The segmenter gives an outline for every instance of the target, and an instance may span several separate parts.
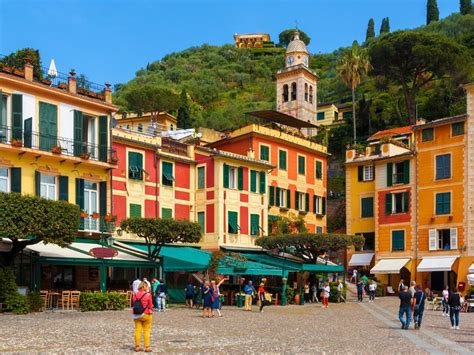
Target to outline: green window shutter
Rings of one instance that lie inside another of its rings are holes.
[[[128,155],[128,165],[129,169],[128,176],[130,179],[135,179],[136,177],[136,175],[135,168],[137,164],[137,160],[136,157],[137,153],[133,152],[129,152]]]
[[[107,162],[108,160],[108,131],[109,133],[108,126],[108,117],[106,116],[99,116],[99,130],[98,134],[99,142],[99,160],[103,162]]]
[[[250,170],[250,191],[256,193],[257,191],[257,171],[253,170]]]
[[[270,206],[274,206],[275,204],[275,187],[273,186],[269,186],[269,204]]]
[[[287,193],[287,197],[286,195],[287,201],[287,205],[286,203],[287,208],[291,208],[291,192],[288,188]]]
[[[174,179],[175,181],[173,174],[173,164],[168,162],[164,162],[163,160],[162,165],[162,185],[168,186],[172,186],[173,184]]]
[[[278,187],[276,187],[276,205],[278,208],[281,204],[280,199],[280,190],[282,190]]]
[[[132,218],[140,218],[142,217],[141,206],[140,204],[130,204],[129,207],[129,217]]]
[[[85,184],[84,183],[84,179],[80,179],[76,178],[76,204],[82,209],[84,209],[84,188]]]
[[[287,152],[282,150],[279,150],[279,169],[284,170],[288,169],[287,168]]]
[[[392,251],[402,251],[405,249],[404,246],[405,243],[404,238],[404,231],[393,231],[392,234]]]
[[[239,227],[238,226],[238,214],[237,212],[229,211],[228,214],[228,233],[233,234],[237,234],[238,232]]]
[[[21,168],[14,167],[10,169],[11,173],[11,178],[10,182],[11,186],[10,187],[10,191],[13,192],[21,193]]]
[[[444,213],[443,200],[444,202],[444,194],[440,193],[439,193],[437,194],[436,195],[436,214],[439,215]]]
[[[243,168],[244,167],[238,167],[238,190],[243,190],[244,186],[243,187],[244,183]]]
[[[450,214],[451,212],[451,195],[448,191],[448,193],[440,193],[436,194],[436,213],[437,215]]]
[[[12,94],[12,130],[13,128],[12,134],[12,138],[22,140],[23,115],[22,96],[21,94]]]
[[[317,120],[324,120],[325,118],[325,112],[318,112],[317,115]]]
[[[73,121],[74,129],[74,146],[73,148],[74,156],[79,156],[83,153],[85,152],[83,138],[83,115],[82,111],[74,110],[74,123]]]
[[[172,209],[168,208],[162,208],[162,212],[161,217],[163,219],[171,219],[172,217]]]
[[[59,190],[59,200],[60,200],[68,201],[68,194],[69,188],[68,184],[69,184],[68,180],[68,176],[59,176],[58,180]]]
[[[202,167],[198,167],[198,189],[204,189],[205,187],[205,167],[201,166]]]
[[[299,192],[297,191],[295,191],[295,209],[298,210],[299,208]]]
[[[316,195],[313,195],[313,213],[316,213],[316,199],[317,201]]]
[[[305,157],[301,156],[298,156],[298,174],[303,175],[305,175]]]
[[[36,196],[40,196],[40,190],[41,176],[40,172],[36,171],[35,172],[35,194]]]
[[[261,171],[260,174],[260,193],[263,194],[265,193],[265,186],[267,186],[267,173],[265,171]]]
[[[385,213],[388,215],[392,213],[392,195],[391,193],[387,193],[385,196]]]
[[[229,166],[226,164],[224,164],[223,167],[223,187],[225,188],[229,188]]]
[[[31,117],[24,120],[23,142],[24,147],[31,148],[32,146],[32,117]]]
[[[361,181],[363,181],[363,171],[364,167],[362,166],[358,166],[358,179],[359,183]]]
[[[316,163],[316,179],[322,179],[322,162],[317,160]]]
[[[322,215],[326,215],[326,197],[322,196],[324,197],[321,197],[321,211]]]
[[[373,198],[371,197],[369,198],[362,198],[361,201],[362,209],[361,213],[361,217],[365,218],[368,217],[373,217]]]
[[[392,186],[393,184],[393,163],[387,163],[387,186]]]
[[[408,212],[409,208],[409,192],[405,192],[403,193],[404,205],[404,212]]]
[[[410,162],[411,161],[407,160],[405,161],[404,162],[404,174],[403,178],[404,184],[409,184],[410,180]]]
[[[200,225],[201,229],[201,233],[204,233],[205,231],[205,212],[198,212],[197,215],[198,224]]]
[[[305,193],[305,211],[308,212],[309,212],[309,193]]]
[[[251,219],[250,234],[253,235],[258,235],[259,233],[259,215],[257,214],[251,214]]]
[[[39,148],[42,150],[49,151],[53,146],[57,145],[57,107],[48,103],[40,102],[39,105]]]
[[[99,184],[99,212],[102,217],[106,215],[107,213],[107,182],[102,180]]]
[[[260,145],[260,160],[270,161],[269,160],[269,147],[264,145]]]

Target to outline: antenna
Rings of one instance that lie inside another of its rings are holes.
[[[298,30],[298,22],[299,21],[295,20],[295,29]]]

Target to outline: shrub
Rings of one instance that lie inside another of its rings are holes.
[[[80,307],[82,312],[91,311],[102,311],[110,309],[111,310],[123,310],[127,305],[127,300],[126,295],[119,294],[113,293],[107,294],[99,293],[83,292],[80,296]]]
[[[112,293],[107,295],[108,297],[108,309],[113,310],[123,310],[127,307],[128,303],[127,297],[123,294]]]
[[[4,303],[9,296],[18,294],[18,288],[16,284],[13,268],[9,267],[2,267],[0,270],[0,302]]]
[[[27,300],[29,307],[30,311],[34,312],[38,312],[42,310],[43,304],[43,302],[41,298],[39,293],[29,293],[27,296]]]
[[[330,296],[329,301],[332,302],[336,303],[338,300],[338,288],[339,282],[331,282],[329,283],[330,289]],[[345,299],[346,299],[347,293],[347,286],[345,282],[343,284],[343,290],[342,294]]]
[[[5,300],[5,308],[6,310],[15,314],[26,314],[30,312],[30,309],[27,297],[17,293],[15,294],[9,294]]]
[[[294,294],[295,292],[293,288],[288,286],[287,285],[286,292],[287,300],[287,304],[291,304],[294,300]]]

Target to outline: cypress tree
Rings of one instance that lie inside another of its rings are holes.
[[[180,97],[180,105],[178,110],[177,123],[178,128],[185,129],[191,128],[191,121],[189,103],[188,104],[187,94],[185,89],[182,89]]]
[[[471,0],[460,0],[460,13],[463,15],[469,14],[471,13],[472,5]]]
[[[370,18],[367,29],[366,34],[366,41],[368,41],[373,38],[375,37],[374,22],[373,18]]]
[[[436,0],[428,0],[427,5],[427,24],[429,24],[434,21],[438,21],[439,19],[439,11],[438,7],[437,2]]]
[[[387,17],[383,19],[382,22],[380,30],[380,34],[389,33],[390,31],[390,29],[389,18]]]

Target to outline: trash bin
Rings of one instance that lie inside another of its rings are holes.
[[[238,308],[242,308],[244,303],[244,297],[246,297],[242,294],[236,294],[235,297],[236,304]]]

